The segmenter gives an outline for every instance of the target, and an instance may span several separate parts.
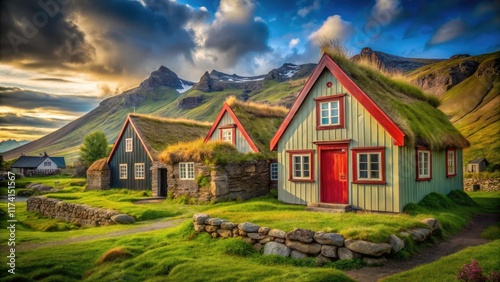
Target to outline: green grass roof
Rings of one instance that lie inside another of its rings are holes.
[[[157,158],[159,153],[169,146],[177,143],[181,141],[190,141],[205,136],[210,128],[210,124],[186,119],[178,119],[164,118],[152,116],[136,114],[130,114],[131,121],[137,130],[149,152],[152,154],[153,158]]]
[[[270,141],[276,133],[280,125],[283,121],[288,112],[286,108],[251,102],[245,102],[237,100],[233,98],[229,98],[226,102],[233,111],[261,153],[262,153],[271,157],[271,152],[269,148]]]
[[[327,52],[331,57],[356,84],[382,109],[405,134],[405,146],[424,146],[433,149],[443,149],[447,147],[456,147],[461,148],[468,147],[469,143],[465,137],[453,126],[444,113],[437,109],[439,102],[436,97],[427,95],[417,88],[404,82],[391,79],[383,75],[379,71],[356,64],[343,57]]]

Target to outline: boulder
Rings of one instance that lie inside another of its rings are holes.
[[[194,224],[194,228],[196,232],[204,232],[205,230],[205,225],[201,224],[202,225]]]
[[[392,253],[394,253],[398,252],[405,247],[405,243],[402,239],[397,236],[393,234],[391,234],[389,239],[389,243],[391,247]]]
[[[291,250],[293,251],[291,252],[290,257],[296,259],[300,259],[308,257],[308,255],[299,251],[295,250]]]
[[[205,224],[205,221],[211,217],[207,214],[199,213],[197,213],[193,215],[193,221],[197,224]]]
[[[314,235],[314,240],[319,243],[324,245],[343,246],[344,244],[344,240],[345,240],[343,236],[337,233],[316,232]]]
[[[347,260],[351,259],[360,258],[363,256],[355,252],[353,252],[348,249],[344,247],[340,247],[337,251],[338,258],[341,260]]]
[[[111,217],[111,220],[116,223],[119,224],[130,224],[135,222],[135,220],[133,217],[126,214],[119,214]]]
[[[287,233],[286,237],[288,240],[299,241],[303,243],[311,243],[314,239],[315,232],[311,230],[298,228],[296,228],[292,231]]]
[[[286,239],[279,238],[275,238],[274,241],[282,244],[285,244],[286,240]]]
[[[366,255],[379,257],[378,256],[385,254],[389,254],[391,251],[391,247],[389,244],[383,243],[376,243],[360,240],[345,240],[345,245],[349,250]]]
[[[212,238],[216,238],[219,237],[218,233],[216,232],[212,232],[214,233],[210,233],[212,237]]]
[[[431,236],[432,232],[432,230],[425,228],[420,228],[416,229],[407,231],[412,235],[413,240],[416,242],[422,242],[424,241]]]
[[[286,245],[292,249],[294,249],[304,253],[313,255],[315,256],[319,254],[321,250],[321,245],[317,243],[310,243],[310,244],[299,242],[301,241],[288,240],[287,238],[286,243]]]
[[[263,235],[259,234],[260,233],[256,233],[250,232],[252,233],[247,233],[247,236],[253,239],[258,240],[264,239],[267,236]]]
[[[258,243],[265,244],[272,241],[271,237],[266,236],[266,237],[259,241],[261,242]]]
[[[249,232],[258,232],[260,226],[254,224],[249,222],[246,222],[238,224],[238,229],[242,230],[243,231],[248,233]]]
[[[217,232],[221,237],[225,238],[232,237],[232,231],[230,230],[218,229]]]
[[[433,231],[439,228],[440,225],[437,219],[431,218],[424,218],[426,219],[422,219],[421,222],[429,226],[432,231]]]
[[[207,225],[205,225],[205,228],[206,232],[212,233],[210,232],[216,232],[218,228],[217,226]]]
[[[270,230],[270,228],[268,227],[260,227],[258,231],[259,234],[264,235],[268,235],[268,234]]]
[[[253,249],[257,252],[259,252],[263,247],[263,245],[259,243],[257,243],[253,245]]]
[[[205,222],[205,224],[215,226],[220,226],[223,222],[223,220],[219,218],[208,218]]]
[[[320,254],[316,257],[316,260],[317,264],[322,265],[326,263],[331,262],[331,259]]]
[[[253,245],[254,244],[257,242],[256,240],[248,237],[243,237],[242,240],[248,243]]]
[[[368,265],[380,265],[384,264],[387,260],[384,256],[376,258],[368,257],[363,257],[363,261]]]
[[[333,258],[337,258],[337,248],[336,246],[324,245],[321,248],[321,255],[322,255],[326,257]]]
[[[286,257],[290,256],[292,250],[288,247],[286,245],[275,242],[270,242],[266,244],[265,243],[263,254],[266,255],[277,255],[281,256]]]
[[[232,230],[234,229],[236,225],[234,223],[230,222],[222,222],[221,224],[221,228],[227,230]]]
[[[286,232],[282,230],[276,229],[271,229],[268,234],[270,236],[278,238],[285,239],[286,237]]]

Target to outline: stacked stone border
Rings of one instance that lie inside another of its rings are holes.
[[[134,218],[128,215],[122,214],[116,211],[100,208],[96,208],[81,204],[71,203],[64,202],[58,199],[48,198],[44,196],[36,196],[34,197],[30,197],[27,201],[27,211],[40,213],[44,216],[57,219],[79,225],[90,226],[104,226],[117,223],[126,224],[135,222]]]
[[[480,191],[495,192],[500,191],[500,178],[488,178],[473,177],[469,178],[464,178],[464,190],[469,192],[473,191],[473,185],[479,185]]]
[[[387,243],[375,243],[367,241],[347,239],[340,234],[336,233],[317,232],[307,229],[297,228],[290,232],[261,226],[248,222],[236,224],[220,218],[211,218],[208,214],[198,213],[193,215],[194,230],[199,233],[205,232],[210,234],[213,238],[221,238],[238,237],[251,244],[256,251],[262,251],[264,255],[277,255],[297,259],[309,257],[314,257],[321,262],[359,258],[369,265],[381,264],[386,261],[386,255],[399,252],[405,245],[403,238],[409,236],[417,243],[423,242],[432,236],[439,227],[439,222],[433,218],[428,218],[421,221],[426,224],[429,228],[417,228],[400,232],[398,237],[393,233]]]

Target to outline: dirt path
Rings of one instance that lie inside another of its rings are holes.
[[[463,231],[448,240],[437,243],[427,248],[421,250],[419,254],[412,257],[405,261],[399,261],[391,260],[387,261],[385,265],[380,267],[367,267],[357,270],[346,271],[346,274],[356,281],[363,282],[369,282],[376,281],[387,276],[412,269],[420,265],[432,262],[442,257],[452,254],[470,246],[476,246],[490,242],[490,240],[480,238],[481,232],[486,228],[498,222],[500,214],[480,214],[475,217]]]
[[[99,239],[110,238],[127,235],[139,233],[174,227],[186,219],[174,219],[176,220],[154,222],[150,224],[143,225],[135,228],[124,230],[115,231],[104,234],[83,236],[61,240],[54,241],[42,243],[37,243],[25,242],[16,244],[16,251],[23,251],[32,250],[40,248],[51,247],[69,244],[73,243],[77,243],[89,241]]]

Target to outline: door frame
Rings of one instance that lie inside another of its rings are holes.
[[[318,151],[318,159],[319,175],[318,180],[319,184],[318,187],[318,198],[322,203],[322,185],[321,181],[322,165],[322,151],[335,150],[344,149],[346,156],[346,167],[347,173],[346,171],[347,193],[347,201],[346,205],[350,203],[350,188],[349,175],[350,177],[349,168],[350,168],[349,163],[349,145],[352,140],[338,140],[340,141],[335,141],[315,142],[315,145],[317,145]]]
[[[168,171],[167,168],[163,168],[159,167],[158,169],[157,167],[157,182],[158,180],[157,187],[157,196],[160,197],[166,197],[167,195],[167,191],[168,187],[167,182],[167,175]]]

